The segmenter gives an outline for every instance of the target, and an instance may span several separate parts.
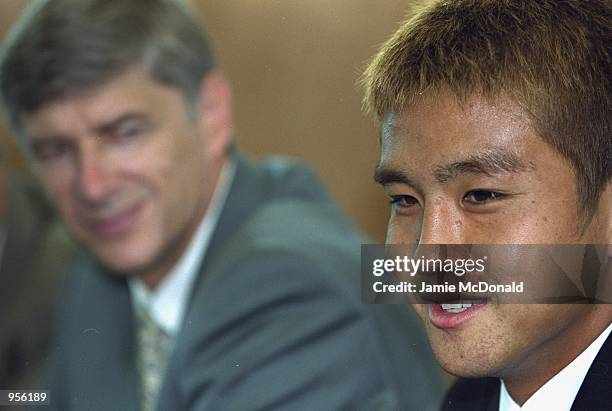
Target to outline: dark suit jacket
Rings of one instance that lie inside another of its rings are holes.
[[[330,200],[315,177],[305,168],[278,159],[255,165],[238,156],[236,176],[205,256],[197,282],[162,385],[159,410],[241,411],[246,410],[422,410],[424,406],[438,407],[443,386],[420,325],[407,306],[373,307],[361,304],[359,297],[359,245],[362,239]],[[81,264],[68,290],[62,317],[58,359],[52,395],[55,408],[63,410],[136,410],[138,402],[138,380],[133,364],[133,328],[130,298],[124,277],[105,273],[89,258]]]
[[[612,409],[612,335],[610,335],[599,352],[589,370],[580,388],[570,411],[607,411]],[[452,411],[497,411],[499,406],[500,382],[498,378],[483,378],[479,379],[459,379],[449,392],[443,406],[443,410]]]

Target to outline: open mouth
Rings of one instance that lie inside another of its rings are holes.
[[[480,303],[444,303],[440,304],[440,305],[442,309],[443,310],[448,313],[458,313],[463,312],[468,309],[474,306],[479,304],[483,304],[484,302]]]
[[[449,329],[461,327],[484,310],[488,305],[486,300],[476,300],[470,302],[436,303],[428,305],[429,319],[434,326],[441,329]]]

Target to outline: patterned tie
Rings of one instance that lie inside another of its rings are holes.
[[[136,358],[137,367],[141,381],[141,402],[143,411],[154,411],[156,406],[158,393],[167,363],[169,354],[171,349],[171,337],[158,326],[148,313],[144,307],[137,307],[136,311],[137,333],[137,346],[138,348]]]

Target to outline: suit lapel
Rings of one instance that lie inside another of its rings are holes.
[[[181,329],[176,337],[176,341],[160,390],[161,404],[180,404],[175,387],[176,379],[174,374],[180,371],[176,365],[187,343],[191,341],[190,335],[190,324],[200,324],[199,318],[203,315],[201,309],[193,303],[207,301],[206,292],[215,288],[213,284],[221,279],[210,277],[207,269],[219,255],[224,246],[239,229],[264,198],[262,187],[263,175],[239,153],[233,152],[229,160],[235,162],[235,174],[224,203],[209,244],[199,268],[197,278],[192,289]]]
[[[582,384],[571,409],[572,411],[589,410],[609,410],[612,403],[612,334],[610,334],[592,364]]]
[[[203,262],[201,266],[205,265],[210,256],[216,255],[218,249],[222,248],[228,238],[238,231],[248,217],[259,205],[263,200],[264,194],[261,189],[262,185],[262,177],[256,168],[248,162],[248,160],[238,153],[234,153],[229,161],[234,161],[236,166],[235,175],[225,202]]]
[[[189,314],[193,296],[203,286],[206,269],[218,254],[230,237],[236,233],[251,214],[265,198],[265,193],[262,189],[264,176],[238,152],[234,152],[229,159],[235,162],[236,168],[233,180],[209,244],[199,268],[198,277],[192,291],[187,311],[187,316]]]

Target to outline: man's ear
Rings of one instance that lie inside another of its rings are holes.
[[[219,157],[224,155],[233,135],[233,125],[231,89],[228,82],[222,74],[216,71],[211,71],[204,78],[201,84],[198,118],[209,155],[213,157]]]

